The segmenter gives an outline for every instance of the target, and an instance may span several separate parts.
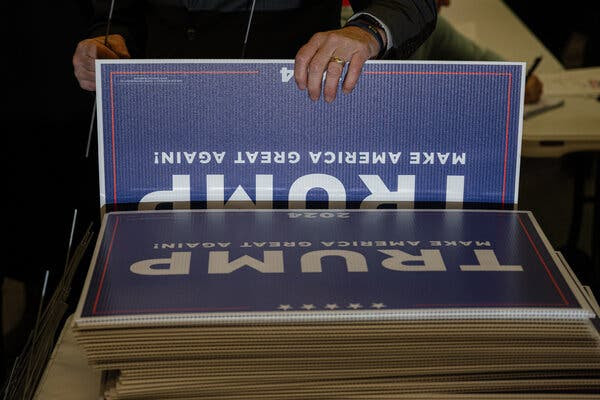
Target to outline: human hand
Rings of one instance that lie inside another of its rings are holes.
[[[105,46],[105,36],[102,36],[84,40],[78,43],[77,47],[72,60],[74,68],[74,73],[81,87],[86,90],[91,91],[95,91],[95,59],[110,59],[131,58],[124,39],[121,35],[114,34],[108,36],[108,46]]]
[[[543,88],[543,84],[536,75],[532,75],[526,80],[525,91],[525,98],[524,100],[525,104],[529,104],[537,102],[540,98],[542,94]]]
[[[309,97],[314,101],[319,100],[323,78],[323,73],[327,72],[323,87],[323,96],[325,101],[332,102],[336,96],[339,81],[343,71],[345,63],[349,63],[348,69],[342,87],[343,92],[347,94],[353,90],[359,78],[363,65],[368,59],[376,56],[379,52],[379,43],[371,34],[358,27],[351,26],[336,30],[317,33],[299,50],[295,58],[294,76],[299,90],[307,89]],[[380,30],[381,35],[385,38],[384,30]],[[341,60],[334,62],[334,58]]]

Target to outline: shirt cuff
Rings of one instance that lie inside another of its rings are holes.
[[[366,15],[372,18],[378,22],[385,32],[386,36],[386,52],[387,52],[393,47],[393,43],[390,29],[378,18],[372,14],[365,12],[358,12],[350,17],[347,21],[351,21],[358,18],[363,15]]]

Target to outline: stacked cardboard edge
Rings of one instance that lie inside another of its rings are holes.
[[[103,393],[106,399],[549,399],[597,398],[600,388],[600,342],[597,319],[598,306],[593,297],[549,245],[530,214],[521,212],[409,211],[381,211],[377,213],[347,212],[343,222],[325,218],[309,221],[284,212],[166,212],[109,214],[106,218],[72,329],[92,366],[105,371]],[[309,261],[315,256],[321,257],[317,266]],[[476,252],[469,246],[480,242]]]

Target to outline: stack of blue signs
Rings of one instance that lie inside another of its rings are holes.
[[[269,399],[473,398],[468,395],[507,399],[526,398],[584,398],[600,390],[600,345],[594,301],[550,246],[530,213],[513,211],[309,210],[249,211],[192,210],[108,213],[74,322],[75,335],[92,366],[110,372],[105,389],[106,399]]]
[[[180,61],[98,61],[97,86],[101,207],[107,212],[73,324],[74,333],[90,364],[104,372],[103,396],[107,399],[278,399],[592,399],[600,390],[599,308],[588,287],[582,286],[560,255],[554,251],[531,213],[513,210],[517,204],[524,76],[522,63],[456,63],[367,62],[355,91],[330,104],[311,101],[295,87],[291,61]]]

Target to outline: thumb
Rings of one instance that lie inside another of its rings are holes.
[[[113,34],[108,36],[109,47],[117,54],[119,58],[127,58],[127,59],[131,58],[125,40],[122,36],[117,34]]]

